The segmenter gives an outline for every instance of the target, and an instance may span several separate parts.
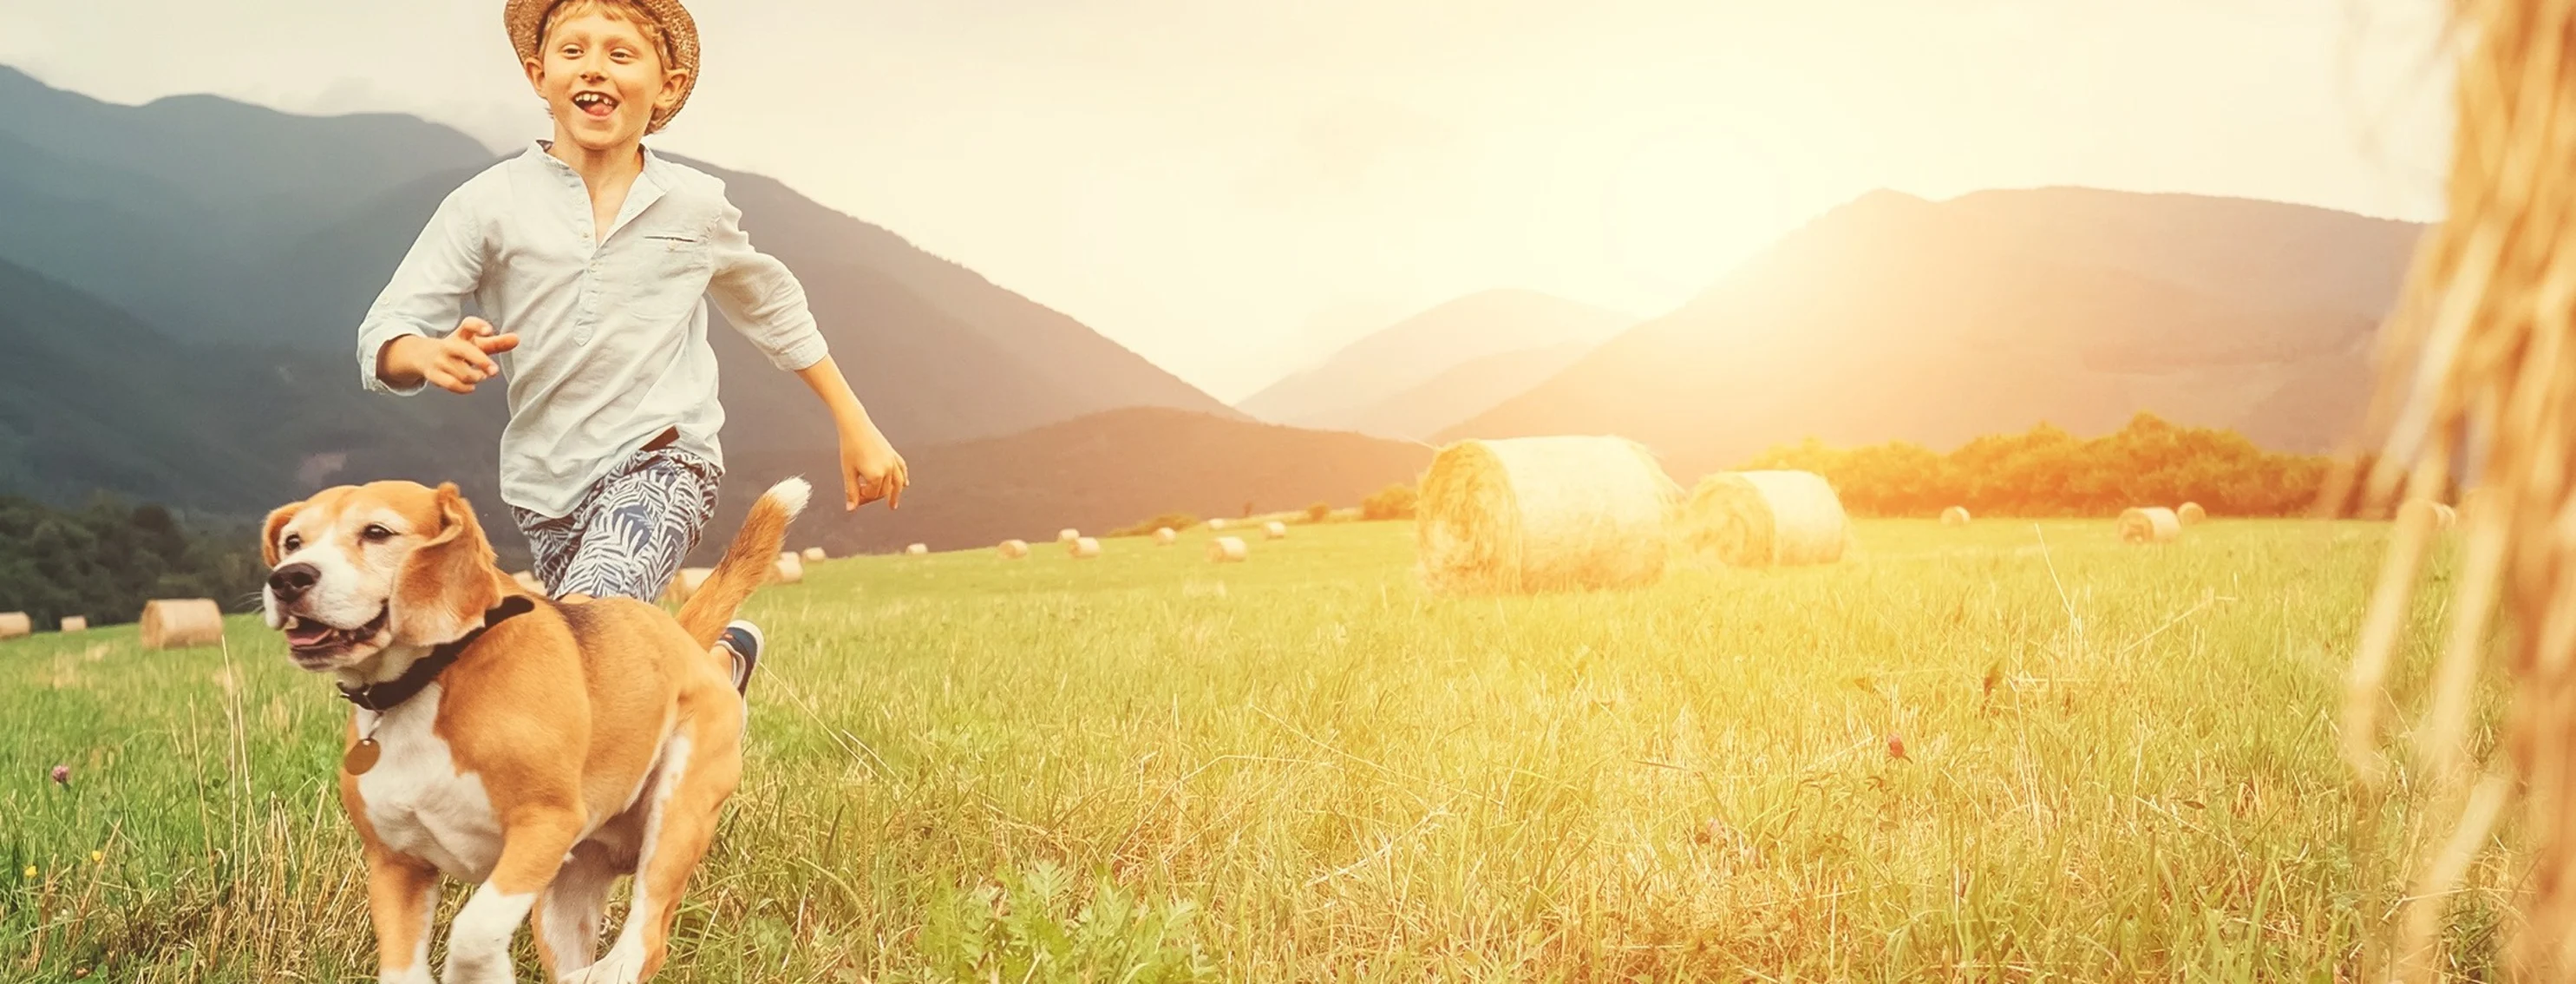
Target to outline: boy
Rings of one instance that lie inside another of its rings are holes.
[[[553,116],[555,135],[471,178],[445,199],[361,324],[357,355],[364,387],[408,396],[428,385],[467,394],[506,367],[510,414],[500,447],[501,494],[536,555],[536,573],[553,594],[658,598],[713,513],[722,467],[716,361],[707,339],[706,297],[779,368],[797,373],[824,403],[837,425],[846,510],[882,498],[895,508],[909,479],[904,462],[876,428],[826,351],[798,282],[782,264],[752,247],[719,179],[652,154],[641,142],[679,111],[696,81],[699,49],[693,20],[677,0],[506,0],[504,22],[528,79]],[[739,621],[726,631],[739,687],[746,687],[761,645],[757,629]],[[460,315],[467,296],[493,321]]]

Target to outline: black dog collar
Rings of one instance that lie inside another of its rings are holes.
[[[429,654],[416,661],[395,679],[355,688],[342,683],[338,688],[342,697],[360,708],[381,713],[406,702],[428,686],[467,650],[485,631],[505,620],[533,610],[534,603],[525,595],[511,595],[486,611],[481,624],[454,641],[434,647]]]

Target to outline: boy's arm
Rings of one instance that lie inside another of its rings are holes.
[[[379,360],[389,344],[410,335],[436,340],[459,326],[463,300],[479,285],[483,267],[483,238],[469,199],[473,184],[450,193],[442,202],[363,319],[358,333],[357,356],[362,386],[370,391],[408,395],[418,393],[427,381],[417,373],[380,374]]]
[[[809,309],[803,287],[780,261],[755,249],[740,226],[740,210],[726,200],[709,238],[713,261],[708,293],[724,316],[780,369],[796,372],[817,395],[832,416],[839,437],[840,470],[845,486],[845,511],[883,498],[896,508],[908,483],[908,467],[870,418],[835,363]]]

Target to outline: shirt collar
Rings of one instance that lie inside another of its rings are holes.
[[[671,165],[646,145],[642,150],[644,163],[637,180],[630,189],[614,225],[609,231],[611,235],[661,198],[672,186],[670,171]],[[576,189],[583,189],[582,177],[567,164],[549,153],[550,140],[537,139],[520,155],[524,159],[531,158]]]

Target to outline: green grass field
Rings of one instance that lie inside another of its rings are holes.
[[[1047,544],[1016,564],[980,552],[830,561],[751,603],[773,642],[756,685],[748,775],[683,912],[668,981],[2337,980],[2388,903],[2401,809],[2361,812],[2333,747],[2333,711],[2384,525],[2216,521],[2169,548],[2119,547],[2105,522],[1984,521],[1959,531],[1912,520],[1862,522],[1859,555],[1837,567],[1757,572],[1688,568],[1638,593],[1471,599],[1427,597],[1412,578],[1409,524],[1304,526],[1237,566],[1205,563],[1202,529],[1167,550],[1129,538],[1080,563]],[[240,617],[224,650],[140,653],[131,627],[0,643],[0,980],[372,981],[363,874],[331,784],[346,705],[285,661],[279,636]],[[2494,878],[2480,875],[2456,935],[2466,961],[2486,960]]]

